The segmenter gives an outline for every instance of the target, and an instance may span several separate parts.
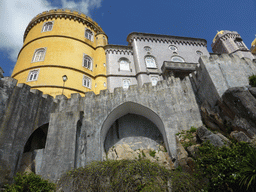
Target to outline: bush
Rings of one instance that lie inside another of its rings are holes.
[[[247,152],[256,149],[251,148],[247,143],[241,142],[237,142],[233,141],[229,147],[225,146],[218,148],[215,147],[208,142],[204,143],[199,149],[199,156],[196,161],[198,168],[202,173],[209,180],[208,189],[210,191],[247,191],[246,186],[239,186],[239,181],[243,178],[245,178],[245,174],[246,170],[245,168],[246,162],[250,162],[249,158],[253,161],[253,158],[250,158],[250,154]],[[250,179],[243,179],[248,186]],[[253,169],[249,172],[252,173]],[[253,178],[250,175],[249,178]],[[255,182],[255,175],[254,180]]]
[[[41,191],[48,192],[55,191],[56,187],[54,183],[51,183],[47,180],[42,179],[40,176],[33,173],[29,173],[29,174],[26,173],[22,174],[18,173],[17,173],[15,178],[14,176],[14,184],[10,185],[6,185],[6,187],[5,191],[8,192],[43,192]]]
[[[253,86],[251,87],[256,87],[256,75],[253,75],[249,77],[249,85]]]
[[[109,160],[101,162],[94,162],[87,166],[83,168],[79,168],[68,172],[61,177],[58,183],[58,188],[67,189],[70,191],[109,191],[113,192],[117,191],[120,192],[125,191],[129,192],[140,191],[167,191],[171,186],[173,191],[197,191],[201,189],[201,183],[196,181],[195,177],[188,174],[176,171],[169,170],[157,164],[144,159],[140,159],[138,160]]]

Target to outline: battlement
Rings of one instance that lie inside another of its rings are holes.
[[[92,29],[97,33],[104,33],[104,32],[100,26],[94,21],[91,18],[80,12],[68,9],[55,9],[47,11],[46,11],[39,14],[31,20],[31,21],[28,25],[25,31],[23,41],[25,41],[27,35],[31,28],[41,22],[47,21],[49,19],[53,19],[53,18],[57,19],[58,18],[62,19],[67,19],[76,21],[80,23],[81,22],[85,25],[90,27]]]

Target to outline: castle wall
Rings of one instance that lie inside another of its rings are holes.
[[[217,100],[221,98],[225,91],[230,88],[235,87],[249,86],[249,82],[248,77],[256,73],[256,66],[254,62],[247,58],[240,59],[237,55],[219,54],[212,54],[209,58],[205,56],[202,56],[199,61],[200,65],[197,69],[195,73],[190,76],[193,84],[194,90],[200,102],[207,100],[212,107],[216,104]]]
[[[188,130],[192,125],[197,127],[202,125],[200,112],[188,77],[181,81],[177,78],[172,78],[167,81],[162,81],[158,82],[157,86],[152,86],[151,83],[145,84],[140,88],[136,85],[132,85],[126,91],[122,88],[116,88],[112,94],[108,90],[102,91],[98,96],[91,92],[86,93],[85,97],[81,97],[77,94],[72,94],[71,99],[68,99],[63,96],[58,96],[59,105],[51,115],[47,141],[43,163],[44,167],[41,173],[44,177],[55,180],[64,172],[74,167],[84,166],[92,161],[99,160],[103,160],[104,156],[104,143],[107,133],[111,126],[116,120],[125,115],[130,114],[140,115],[148,119],[154,123],[161,133],[168,151],[174,161],[176,157],[176,143],[175,134],[181,130]],[[77,122],[81,122],[79,127]],[[82,111],[83,117],[80,116]]]
[[[17,81],[8,77],[0,79],[0,145],[0,160],[2,167],[7,170],[0,170],[2,172],[9,171],[11,177],[16,172],[20,165],[21,160],[25,145],[32,132],[42,125],[48,123],[49,121],[50,114],[57,105],[51,96],[45,95],[42,96],[42,92],[35,90],[31,90],[29,86],[25,84],[19,84],[16,86]],[[0,178],[1,181],[1,175]]]

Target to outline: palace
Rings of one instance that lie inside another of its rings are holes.
[[[58,179],[62,173],[73,168],[78,168],[96,160],[104,160],[110,148],[118,144],[126,144],[138,149],[151,147],[156,150],[157,144],[164,144],[172,164],[177,165],[177,142],[175,134],[182,130],[189,130],[191,126],[199,127],[203,125],[200,108],[206,101],[213,110],[221,100],[226,91],[236,87],[242,87],[247,92],[249,87],[248,77],[256,74],[255,45],[255,39],[250,52],[237,32],[224,30],[217,33],[213,40],[212,47],[213,53],[207,52],[207,43],[205,39],[133,32],[127,35],[128,46],[108,44],[108,37],[99,25],[86,15],[74,11],[59,9],[44,12],[34,17],[25,30],[23,46],[19,52],[18,59],[11,77],[0,78],[0,176],[0,181],[13,176],[18,171],[32,171],[54,181]],[[256,129],[240,127],[250,138],[256,133]]]

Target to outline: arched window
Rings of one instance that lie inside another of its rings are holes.
[[[130,71],[130,69],[129,60],[125,58],[121,58],[119,61],[120,65],[120,71]]]
[[[93,41],[93,32],[91,30],[87,29],[85,31],[85,37],[91,41]]]
[[[128,89],[130,84],[130,79],[123,79],[123,87],[124,89]]]
[[[38,77],[39,71],[39,69],[34,70],[30,71],[28,76],[27,81],[36,81]]]
[[[45,23],[44,24],[42,30],[42,32],[51,31],[53,26],[53,22],[47,22]]]
[[[32,62],[35,62],[44,61],[45,54],[46,50],[45,48],[39,48],[41,49],[37,49],[34,54]]]
[[[88,88],[91,89],[91,78],[84,75],[83,80],[83,86]]]
[[[153,86],[155,86],[156,85],[158,81],[158,77],[156,76],[151,76],[152,87]]]
[[[92,65],[93,65],[91,57],[87,56],[89,55],[84,55],[83,66],[88,69],[91,70],[92,70]]]
[[[171,59],[172,62],[184,62],[186,61],[182,58],[178,56],[173,56]]]
[[[146,56],[145,59],[145,61],[147,68],[156,68],[156,63],[154,57],[150,56]]]

